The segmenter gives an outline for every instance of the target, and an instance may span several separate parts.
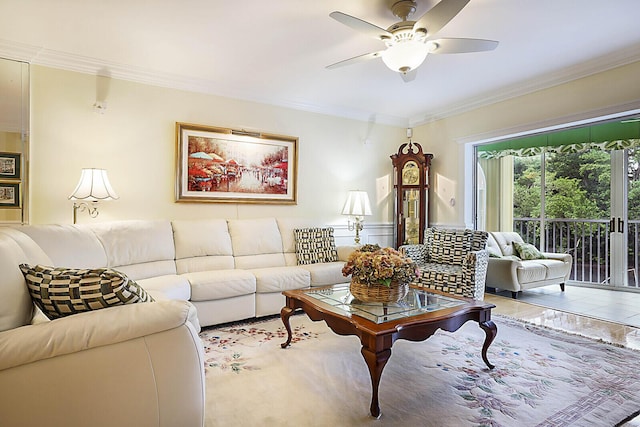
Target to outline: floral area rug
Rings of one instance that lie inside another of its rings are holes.
[[[322,322],[312,322],[304,314],[290,317],[295,336],[289,349],[281,349],[280,344],[286,340],[286,332],[279,318],[248,324],[238,324],[203,330],[200,335],[205,347],[206,393],[206,426],[471,426],[511,427],[516,426],[618,426],[640,412],[640,353],[577,336],[541,328],[494,315],[499,334],[488,352],[488,359],[497,366],[490,371],[480,358],[484,334],[475,322],[469,322],[454,333],[439,331],[425,342],[396,341],[392,349],[392,354],[383,372],[379,388],[382,417],[377,421],[368,415],[371,393],[370,379],[357,337],[336,335]]]

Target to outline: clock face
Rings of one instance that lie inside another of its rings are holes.
[[[409,162],[403,167],[402,176],[402,185],[414,185],[419,183],[419,171],[416,162]]]

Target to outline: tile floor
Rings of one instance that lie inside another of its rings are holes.
[[[565,293],[560,291],[559,286],[555,285],[531,290],[519,294],[517,300],[511,299],[511,292],[485,293],[485,300],[496,305],[495,313],[517,318],[536,324],[579,334],[640,350],[640,293],[622,292],[566,285]]]
[[[564,311],[587,315],[599,319],[612,321],[632,326],[640,327],[640,293],[636,292],[612,291],[610,290],[567,285],[565,293],[561,291],[559,285],[553,285],[523,292],[518,295],[518,300],[533,304],[540,305]],[[510,292],[501,291],[498,295],[510,297]]]
[[[528,291],[518,295],[518,300],[511,299],[511,292],[485,293],[485,301],[495,304],[494,313],[516,318],[535,324],[579,334],[635,349],[640,351],[640,293],[632,293],[571,286],[567,286],[564,293],[560,291],[559,286],[555,285]],[[622,427],[640,427],[640,416],[623,424]]]

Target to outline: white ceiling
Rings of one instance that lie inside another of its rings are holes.
[[[390,0],[0,0],[0,56],[38,64],[225,96],[401,126],[410,126],[628,63],[640,60],[640,0],[472,0],[437,36],[497,39],[500,46],[493,52],[429,56],[412,82],[406,83],[378,59],[328,71],[325,66],[347,58],[382,49],[385,45],[329,18],[330,11],[338,10],[385,28],[398,20],[389,10]],[[419,0],[414,20],[435,4],[438,0]]]

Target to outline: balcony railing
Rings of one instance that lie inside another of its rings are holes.
[[[569,253],[573,256],[573,265],[570,280],[580,282],[605,285],[610,285],[610,237],[609,220],[571,219],[546,219],[544,233],[545,239],[543,250],[548,252]],[[640,220],[628,221],[627,270],[629,287],[639,288],[639,280],[638,276],[640,260],[640,248],[639,244],[640,230]],[[534,244],[540,248],[540,235],[541,220],[537,218],[514,218],[514,231],[518,232],[526,242]]]

